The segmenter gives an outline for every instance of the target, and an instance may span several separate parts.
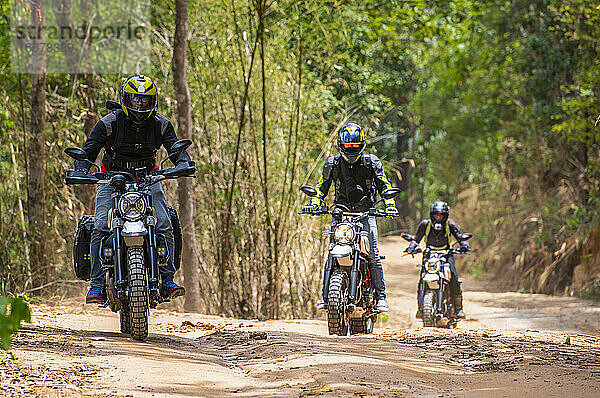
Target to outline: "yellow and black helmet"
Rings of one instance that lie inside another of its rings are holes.
[[[142,124],[148,119],[156,114],[157,110],[157,88],[154,82],[149,77],[142,75],[133,75],[126,79],[122,85],[120,91],[120,99],[121,107],[127,117],[137,124]]]

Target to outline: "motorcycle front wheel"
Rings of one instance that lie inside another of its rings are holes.
[[[144,251],[142,247],[133,247],[127,249],[128,276],[129,280],[129,302],[128,304],[131,322],[130,325],[130,332],[133,339],[140,341],[144,341],[148,335],[148,319],[149,313],[148,294],[146,270],[144,263]]]
[[[342,336],[347,335],[348,331],[349,318],[346,312],[346,306],[349,284],[348,274],[340,269],[335,269],[332,274],[329,285],[327,319],[328,317],[328,330],[330,335],[336,334]]]
[[[424,327],[436,327],[435,323],[436,303],[437,303],[436,296],[436,292],[432,290],[426,290],[423,299],[423,317],[422,319]]]

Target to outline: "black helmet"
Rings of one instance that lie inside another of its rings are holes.
[[[337,143],[339,152],[346,161],[351,164],[355,163],[359,158],[364,150],[366,145],[366,133],[358,124],[352,123],[348,123],[341,127],[338,133]]]
[[[433,224],[434,223],[441,223],[443,224],[447,222],[449,215],[449,207],[447,203],[442,201],[436,201],[431,205],[430,210],[430,218]],[[440,220],[436,220],[434,217],[434,213],[441,213],[444,217]]]

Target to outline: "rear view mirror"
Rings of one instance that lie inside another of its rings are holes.
[[[413,236],[406,233],[402,233],[401,236],[404,239],[410,242],[410,241],[414,240],[414,237]]]
[[[315,188],[308,186],[301,186],[300,189],[303,193],[310,197],[314,197],[317,196],[317,192]]]
[[[88,158],[87,154],[83,149],[76,147],[67,147],[64,151],[67,155],[76,160],[81,161],[87,161],[91,163],[91,162]]]
[[[106,102],[106,108],[109,110],[116,110],[121,109],[121,104],[118,102],[110,100],[109,100],[107,101]]]
[[[461,236],[461,241],[465,241],[471,238],[472,236],[472,234],[470,233],[463,233]]]
[[[190,146],[191,146],[192,142],[190,139],[182,139],[177,141],[172,145],[171,150],[171,155],[176,154],[178,155],[182,153]]]
[[[192,141],[189,139],[183,139],[176,141],[172,146],[170,150],[169,156],[167,157],[161,162],[160,167],[162,168],[163,164],[168,160],[173,158],[171,157],[173,156],[177,156],[184,152],[190,145],[191,147]],[[174,163],[176,159],[176,157],[175,158],[175,160],[171,161]]]
[[[398,195],[401,191],[399,188],[390,188],[383,192],[381,196],[385,199],[390,199]]]

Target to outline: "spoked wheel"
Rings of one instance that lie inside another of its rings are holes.
[[[146,270],[144,264],[144,252],[142,247],[134,247],[127,250],[129,286],[129,301],[128,305],[129,309],[131,322],[130,327],[130,332],[133,339],[143,341],[148,337],[148,318],[149,314],[148,291],[146,277]]]
[[[336,334],[344,337],[348,333],[349,319],[346,310],[346,303],[348,292],[349,281],[347,273],[339,269],[334,270],[330,280],[328,298],[328,310],[327,314],[328,320],[328,329],[330,335]]]
[[[423,300],[423,317],[422,319],[424,327],[435,327],[435,323],[436,298],[435,291],[431,290],[427,290],[424,295]]]

